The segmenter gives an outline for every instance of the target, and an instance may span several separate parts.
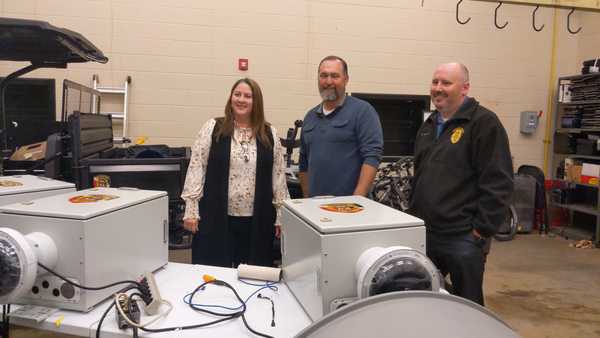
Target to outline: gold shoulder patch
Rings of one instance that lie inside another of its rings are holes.
[[[451,138],[451,142],[452,144],[456,144],[461,138],[464,133],[464,129],[461,127],[457,127],[452,131]]]

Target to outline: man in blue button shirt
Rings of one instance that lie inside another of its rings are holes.
[[[349,80],[347,63],[341,58],[336,56],[327,56],[320,62],[318,70],[318,85],[322,103],[308,111],[304,120],[301,136],[300,163],[299,165],[301,186],[305,197],[328,195],[340,196],[355,195],[367,195],[374,180],[383,150],[383,136],[378,114],[370,104],[362,100],[346,95],[346,86]]]

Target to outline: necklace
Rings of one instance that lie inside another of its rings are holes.
[[[242,157],[244,160],[244,162],[248,163],[250,159],[249,158],[249,145],[252,138],[251,132],[251,128],[239,128],[239,129],[241,136],[240,144],[242,151]]]
[[[248,163],[249,161],[249,153],[248,155],[249,149],[249,143],[246,141],[241,141],[240,143],[242,150],[242,156],[245,162]]]

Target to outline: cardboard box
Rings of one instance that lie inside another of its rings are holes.
[[[566,180],[570,182],[578,183],[582,183],[581,180],[582,171],[583,167],[582,165],[571,165],[566,173],[567,175]]]
[[[594,185],[598,185],[598,183],[600,175],[600,165],[597,164],[583,163],[581,174],[581,183],[585,184]]]
[[[564,165],[564,180],[568,182],[581,183],[582,162],[581,162],[571,158],[566,158]]]
[[[46,141],[23,146],[20,147],[11,155],[10,160],[19,161],[32,161],[41,160],[45,158],[46,150]]]

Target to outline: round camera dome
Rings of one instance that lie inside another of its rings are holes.
[[[406,247],[397,246],[387,248],[375,247],[368,249],[362,253],[357,262],[355,271],[357,278],[357,293],[359,298],[363,298],[371,296],[390,292],[399,291],[419,290],[439,292],[443,289],[440,275],[434,264],[423,254],[416,250]]]
[[[33,249],[26,238],[22,234],[15,230],[8,228],[0,228],[0,303],[7,304],[12,302],[23,295],[32,288],[37,272],[37,259]]]

